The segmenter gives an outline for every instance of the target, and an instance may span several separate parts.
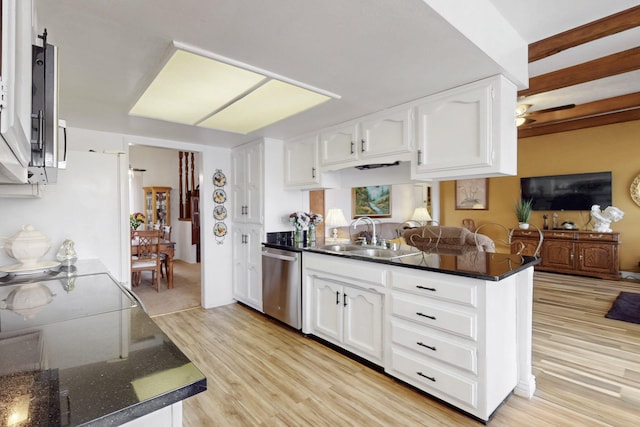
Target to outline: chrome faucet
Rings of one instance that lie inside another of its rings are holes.
[[[372,246],[376,246],[377,244],[376,229],[374,221],[369,217],[365,216],[361,217],[359,217],[353,224],[353,228],[356,229],[357,225],[363,220],[367,220],[371,223],[372,227],[372,233],[371,244]]]

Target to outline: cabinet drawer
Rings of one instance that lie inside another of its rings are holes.
[[[545,239],[567,239],[574,240],[575,238],[575,232],[569,231],[564,231],[555,230],[551,231],[546,231],[543,233]]]
[[[450,396],[463,403],[475,408],[477,407],[478,393],[478,382],[457,374],[430,363],[426,360],[416,357],[397,349],[392,349],[391,362],[391,369],[397,373],[401,374],[400,378],[410,382],[411,384],[428,393],[432,393],[439,397],[443,394]],[[446,396],[442,396],[446,400]]]
[[[619,234],[617,233],[613,233],[591,232],[586,232],[584,233],[580,233],[579,237],[581,241],[598,241],[613,242],[617,242]]]
[[[392,288],[409,292],[427,297],[440,299],[468,305],[473,307],[477,306],[477,284],[475,279],[469,279],[462,277],[449,278],[445,279],[436,274],[413,275],[394,271],[392,275]]]
[[[459,335],[465,338],[476,340],[477,336],[477,318],[475,314],[451,309],[437,303],[433,303],[425,299],[419,299],[406,295],[401,296],[397,293],[393,293],[391,297],[391,306],[392,314],[398,317],[404,318],[430,327],[436,328]]]
[[[447,363],[475,374],[477,373],[477,351],[475,347],[466,345],[459,344],[433,333],[428,330],[418,330],[407,326],[396,321],[392,321],[391,332],[391,340],[394,345],[400,345],[421,354],[441,361]]]

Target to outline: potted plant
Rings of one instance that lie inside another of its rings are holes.
[[[530,199],[523,199],[518,202],[514,202],[515,215],[519,223],[519,227],[522,229],[529,229],[529,221],[532,210],[533,201]]]

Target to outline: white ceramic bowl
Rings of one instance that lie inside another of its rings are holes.
[[[42,233],[38,231],[31,225],[25,225],[18,233],[6,240],[4,246],[7,254],[17,260],[25,266],[36,265],[41,257],[47,253],[51,245],[50,240]]]

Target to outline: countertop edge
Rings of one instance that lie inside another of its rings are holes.
[[[264,247],[291,251],[300,253],[307,252],[347,259],[369,262],[422,271],[428,271],[470,278],[497,282],[509,277],[527,268],[532,267],[540,263],[540,258],[528,256],[521,256],[524,262],[512,270],[500,275],[492,275],[463,271],[457,271],[420,265],[403,264],[390,260],[354,255],[348,255],[326,251],[312,247],[294,247],[285,245],[270,243],[263,243]],[[511,254],[501,254],[507,256]]]
[[[193,383],[142,402],[124,408],[112,413],[80,425],[85,426],[119,425],[139,418],[154,412],[170,405],[177,403],[197,394],[204,392],[207,388],[206,377]]]

